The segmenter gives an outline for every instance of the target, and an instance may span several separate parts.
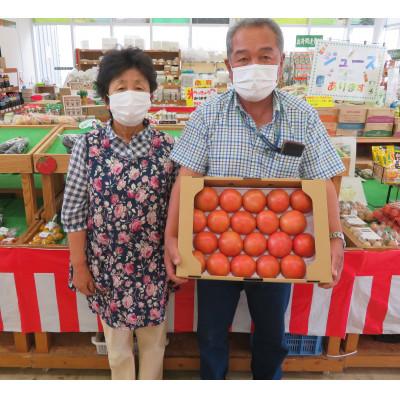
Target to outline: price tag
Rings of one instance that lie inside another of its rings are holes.
[[[375,233],[372,229],[368,228],[362,228],[360,229],[361,235],[361,239],[364,240],[381,240],[381,237]]]
[[[332,96],[306,96],[306,101],[312,106],[316,108],[330,108],[334,107],[334,103],[333,98]]]
[[[40,234],[39,232],[39,236],[41,239],[45,239],[51,235],[51,233],[49,232],[41,232]]]
[[[347,217],[346,220],[350,225],[355,226],[362,227],[367,225],[363,220],[356,216],[350,216],[352,217]]]

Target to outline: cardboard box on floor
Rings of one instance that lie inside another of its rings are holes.
[[[178,245],[181,257],[181,264],[177,266],[177,276],[182,277],[200,279],[235,281],[248,281],[290,283],[313,283],[317,282],[326,283],[332,283],[328,216],[326,186],[325,180],[275,179],[254,179],[207,177],[196,178],[190,177],[181,177]],[[300,188],[311,197],[314,205],[313,214],[313,219],[315,243],[315,258],[307,267],[306,277],[302,279],[286,279],[282,277],[263,279],[258,277],[246,278],[236,277],[231,275],[225,276],[213,276],[201,273],[201,266],[199,262],[193,255],[193,228],[194,198],[205,186],[218,187],[271,189],[276,188]]]

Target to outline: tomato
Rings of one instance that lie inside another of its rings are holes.
[[[201,273],[203,273],[205,271],[206,267],[206,260],[204,254],[197,250],[194,250],[193,253],[193,255],[197,258],[201,265]]]
[[[264,210],[259,213],[256,218],[257,226],[257,227],[262,233],[270,235],[271,234],[277,230],[279,226],[279,219],[275,213],[269,210]]]
[[[281,189],[274,189],[268,194],[267,199],[267,205],[269,209],[277,213],[281,213],[285,211],[286,211],[289,206],[289,196],[287,192],[285,190]]]
[[[315,242],[314,238],[311,234],[305,233],[303,233],[296,236],[293,241],[293,250],[298,256],[305,257],[312,257],[315,253]]]
[[[242,197],[239,191],[238,191],[234,189],[225,189],[221,194],[219,199],[221,208],[227,212],[235,212],[239,210],[241,208],[242,204]]]
[[[231,270],[233,275],[239,277],[250,277],[255,273],[256,269],[256,263],[250,256],[246,255],[239,255],[235,257],[234,257],[232,261],[231,262]]]
[[[199,232],[194,238],[194,247],[197,251],[198,250],[204,254],[208,254],[212,253],[216,250],[218,246],[218,242],[217,238],[213,233],[209,232]]]
[[[257,260],[257,274],[262,278],[275,278],[280,272],[280,268],[279,261],[274,257],[270,255],[264,255]]]
[[[207,261],[207,270],[210,275],[223,276],[225,276],[229,274],[230,270],[230,264],[228,258],[224,255],[220,253],[215,253],[209,257]]]
[[[193,220],[193,232],[196,233],[203,231],[206,226],[207,222],[207,219],[203,211],[196,209],[194,209]]]
[[[262,191],[258,189],[251,189],[253,190],[249,190],[244,194],[243,199],[243,205],[244,209],[252,213],[257,213],[261,211],[265,208],[266,204],[266,197]]]
[[[208,226],[210,230],[216,233],[220,233],[225,232],[228,228],[230,224],[230,220],[229,216],[225,211],[221,210],[216,210],[211,212],[208,216],[207,221]]]
[[[249,212],[245,211],[238,211],[233,215],[231,219],[231,223],[232,229],[236,232],[240,234],[248,234],[252,232],[256,227],[256,221],[255,219]]]
[[[250,234],[245,238],[244,243],[244,251],[250,256],[258,256],[264,253],[265,253],[267,246],[267,241],[264,236],[260,233],[259,232],[255,232]]]
[[[205,187],[196,195],[195,200],[195,208],[199,209],[203,211],[212,211],[216,209],[218,205],[219,201],[217,192],[212,188],[210,187]]]
[[[280,229],[290,235],[296,235],[302,233],[305,229],[307,225],[306,219],[303,213],[299,211],[295,210],[290,210],[280,217]]]
[[[219,248],[222,253],[227,256],[234,256],[239,255],[243,248],[243,241],[238,233],[232,231],[228,231],[223,233],[220,237],[218,243]]]
[[[296,255],[288,255],[281,260],[281,270],[282,274],[285,278],[292,279],[300,279],[304,278],[306,271],[306,266],[304,260],[300,257]]]
[[[268,242],[268,250],[270,254],[275,257],[282,257],[286,256],[291,253],[292,247],[292,241],[290,237],[284,232],[275,232],[269,237]]]
[[[400,210],[398,208],[394,208],[394,206],[390,211],[390,216],[393,218],[395,218],[399,216],[400,214]]]
[[[308,213],[312,211],[312,200],[303,190],[299,189],[293,192],[290,196],[290,203],[291,207],[295,210],[297,210],[303,213]]]

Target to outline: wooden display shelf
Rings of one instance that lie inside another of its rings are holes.
[[[362,144],[366,144],[385,143],[400,143],[400,137],[395,137],[391,136],[389,137],[357,137],[357,143]]]
[[[56,334],[38,333],[35,336],[35,348],[30,350],[28,354],[17,354],[8,347],[0,343],[0,367],[19,367],[69,369],[109,369],[109,364],[106,356],[97,354],[95,349],[90,340],[94,333],[60,333]],[[196,333],[180,333],[178,334],[169,334],[169,344],[166,349],[164,365],[164,370],[199,370],[200,363]],[[343,359],[329,358],[326,354],[317,356],[288,356],[283,365],[283,371],[303,371],[322,372],[326,371],[339,372],[343,370]],[[232,333],[230,337],[230,356],[229,367],[230,371],[250,371],[251,355],[248,334]],[[334,342],[340,344],[340,338]]]
[[[365,247],[363,244],[354,234],[348,227],[343,224],[342,225],[343,232],[347,240],[346,240],[351,247],[354,247],[358,249],[363,249],[371,251],[381,251],[394,250],[398,250],[398,247],[389,247],[385,246],[379,247]]]
[[[19,91],[19,88],[16,86],[12,86],[10,87],[4,88],[0,88],[0,93],[4,93],[15,92]]]
[[[33,173],[32,159],[32,155],[44,144],[48,141],[56,131],[58,127],[53,125],[32,125],[28,126],[18,125],[0,125],[0,143],[1,141],[2,133],[2,129],[13,130],[13,129],[17,130],[26,129],[28,133],[30,129],[49,129],[49,132],[43,135],[43,137],[40,142],[35,145],[29,152],[22,154],[0,154],[0,173]]]

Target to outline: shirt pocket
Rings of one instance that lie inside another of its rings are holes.
[[[298,157],[280,154],[281,153],[274,153],[273,157],[273,161],[272,170],[273,172],[272,176],[278,178],[300,178],[300,169],[302,157]]]

